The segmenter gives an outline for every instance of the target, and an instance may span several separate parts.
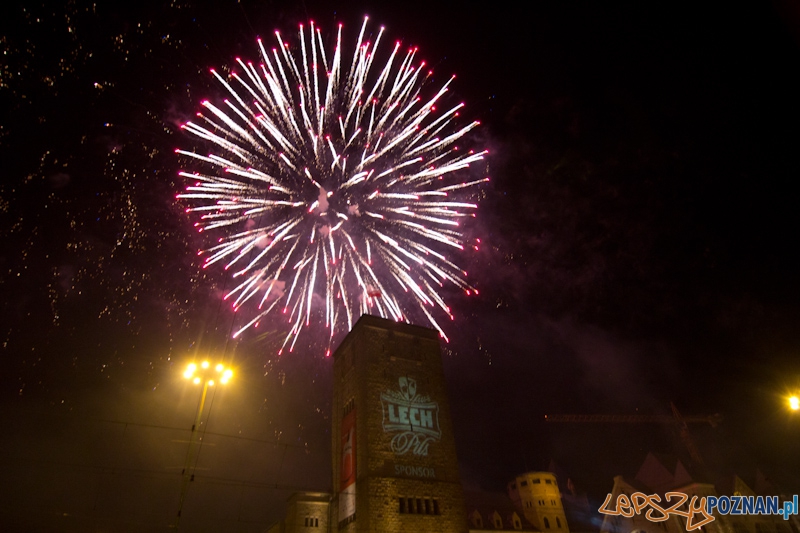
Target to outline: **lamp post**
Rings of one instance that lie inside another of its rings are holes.
[[[796,395],[793,395],[788,398],[788,403],[791,410],[796,411],[800,410],[800,396]]]
[[[189,482],[194,481],[194,475],[192,466],[196,457],[196,448],[199,453],[199,446],[195,447],[196,438],[199,432],[199,426],[209,386],[213,387],[217,382],[224,385],[228,383],[232,377],[233,371],[220,363],[213,365],[207,360],[198,364],[193,362],[188,364],[183,374],[184,378],[191,381],[195,385],[203,385],[194,423],[192,426],[185,466],[182,471],[183,479],[177,517],[179,522],[181,516],[183,504],[189,487]]]
[[[198,408],[194,425],[192,427],[192,436],[197,431],[202,413],[208,388],[215,385],[217,378],[221,384],[227,384],[232,376],[232,370],[224,367],[221,363],[216,365],[211,371],[211,364],[207,361],[203,361],[199,366],[195,363],[189,363],[183,375],[185,379],[189,379],[196,385],[203,384],[200,402]]]

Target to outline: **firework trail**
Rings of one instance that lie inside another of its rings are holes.
[[[468,293],[478,292],[465,281],[466,274],[447,255],[465,248],[460,226],[462,218],[475,216],[476,204],[468,201],[478,184],[489,179],[463,180],[466,167],[484,158],[486,151],[460,150],[456,142],[478,125],[477,121],[458,127],[453,126],[463,103],[438,112],[437,107],[452,81],[452,77],[429,98],[420,95],[433,76],[423,62],[415,65],[416,48],[403,55],[397,42],[384,65],[372,66],[383,31],[382,27],[373,44],[364,39],[367,23],[365,18],[350,62],[344,56],[339,25],[333,54],[326,53],[320,30],[312,22],[309,29],[299,26],[299,50],[293,50],[276,31],[277,45],[270,49],[258,39],[262,65],[236,59],[240,69],[226,77],[211,71],[230,95],[220,103],[205,101],[196,121],[186,123],[182,128],[214,147],[209,155],[178,149],[201,170],[179,172],[192,183],[177,197],[190,201],[189,211],[198,214],[197,229],[220,237],[206,250],[204,268],[219,263],[232,273],[237,285],[224,296],[237,311],[248,300],[257,308],[254,318],[234,333],[234,338],[270,313],[282,313],[291,326],[280,350],[293,348],[302,329],[323,313],[331,337],[346,324],[351,329],[354,319],[367,311],[400,321],[423,316],[447,339],[433,313],[453,315],[438,291],[449,282]]]

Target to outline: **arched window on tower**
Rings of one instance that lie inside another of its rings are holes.
[[[550,529],[550,525],[549,521],[547,517],[544,517],[543,520],[544,525],[546,529]]]

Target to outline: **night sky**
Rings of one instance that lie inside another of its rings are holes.
[[[545,424],[545,413],[669,414],[672,401],[684,416],[721,414],[722,424],[689,426],[706,463],[706,481],[736,472],[751,485],[758,469],[786,494],[800,493],[800,416],[789,414],[784,397],[800,387],[800,311],[798,195],[800,123],[800,10],[789,1],[720,7],[642,4],[622,7],[553,3],[526,7],[371,3],[201,2],[144,3],[135,7],[77,1],[54,7],[33,2],[6,4],[0,10],[0,358],[0,462],[2,468],[0,524],[19,530],[104,531],[165,531],[176,524],[183,466],[200,391],[181,378],[185,363],[195,357],[225,358],[237,369],[232,383],[209,394],[205,436],[179,527],[188,531],[260,531],[283,517],[284,501],[293,490],[329,490],[331,369],[323,327],[311,328],[291,354],[276,355],[288,326],[269,321],[233,342],[229,333],[244,320],[220,302],[229,280],[221,269],[201,269],[197,251],[203,244],[177,195],[185,186],[174,150],[192,142],[179,126],[194,116],[202,100],[223,95],[207,69],[231,66],[236,56],[257,60],[256,38],[280,29],[289,41],[300,22],[316,21],[328,39],[341,21],[346,42],[354,42],[364,15],[405,45],[414,45],[443,80],[457,73],[450,101],[466,101],[465,117],[482,122],[469,141],[489,149],[488,184],[481,189],[478,216],[464,231],[484,245],[459,257],[480,296],[444,291],[456,317],[444,326],[451,341],[442,347],[463,482],[466,487],[500,492],[513,475],[557,463],[589,497],[602,501],[617,474],[632,476],[648,451],[686,455],[669,425]]]

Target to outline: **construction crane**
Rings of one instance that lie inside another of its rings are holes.
[[[703,465],[704,463],[687,428],[689,423],[707,423],[716,428],[723,418],[718,414],[707,416],[682,416],[673,403],[671,402],[672,415],[653,415],[631,414],[627,415],[613,414],[596,414],[592,415],[580,414],[565,414],[545,415],[545,422],[564,423],[572,423],[576,422],[587,423],[649,423],[674,424],[677,428],[681,440],[687,449],[692,459],[699,465]]]

